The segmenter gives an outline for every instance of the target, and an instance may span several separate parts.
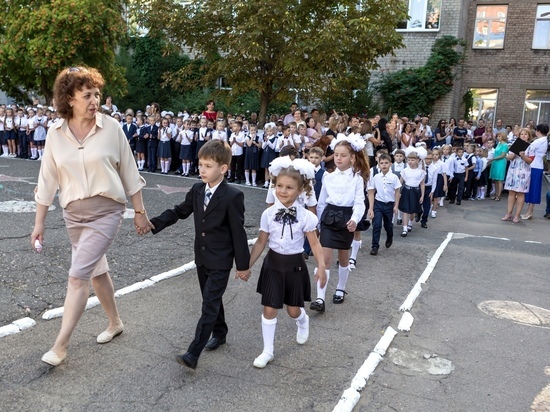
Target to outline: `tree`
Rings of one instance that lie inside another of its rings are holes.
[[[389,112],[394,112],[411,117],[418,113],[427,115],[431,113],[435,101],[451,91],[456,77],[455,67],[461,63],[464,57],[463,49],[465,42],[452,36],[443,36],[435,41],[432,47],[431,54],[425,65],[418,68],[403,69],[387,75],[382,78],[377,87],[384,102],[384,111]]]
[[[408,17],[405,3],[401,0],[269,0],[197,0],[185,5],[175,0],[151,0],[150,7],[133,10],[137,18],[156,35],[163,34],[172,42],[191,51],[205,60],[204,73],[200,80],[204,86],[213,86],[221,76],[237,95],[254,89],[260,94],[260,108],[259,119],[263,121],[269,105],[274,99],[291,98],[290,89],[299,90],[301,95],[319,98],[336,94],[343,88],[349,90],[364,88],[364,80],[372,69],[377,67],[376,58],[393,52],[395,48],[402,47],[401,35],[395,31],[398,23]],[[166,77],[167,81],[182,87],[189,87],[188,82],[181,80],[189,73],[184,70]]]
[[[118,0],[5,0],[0,7],[2,18],[0,25],[0,87],[13,97],[29,100],[29,95],[33,90],[44,96],[49,104],[52,99],[53,84],[59,71],[70,66],[83,65],[95,67],[101,72],[112,89],[121,91],[125,88],[124,71],[114,63],[115,49],[126,33],[126,25],[122,17],[122,2]]]

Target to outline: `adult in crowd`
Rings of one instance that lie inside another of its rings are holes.
[[[468,136],[468,129],[466,128],[465,121],[462,117],[458,122],[458,125],[454,128],[453,133],[453,137],[452,142],[453,146],[457,145],[464,146],[464,144]]]
[[[206,108],[207,109],[202,112],[202,116],[207,118],[206,119],[209,121],[216,122],[218,115],[218,114],[215,110],[215,104],[214,100],[208,100]]]
[[[291,105],[290,109],[290,113],[286,114],[283,119],[283,124],[286,125],[287,125],[292,122],[295,121],[294,114],[295,112],[298,108],[298,104],[294,102]],[[276,122],[278,120],[277,118]]]
[[[497,119],[494,128],[494,132],[495,134],[501,132],[507,132],[506,128],[503,123],[502,119]]]
[[[474,142],[478,145],[482,145],[483,143],[483,136],[485,132],[485,122],[483,119],[479,119],[477,123],[477,126],[473,133]]]
[[[505,221],[512,220],[513,223],[518,223],[520,219],[520,214],[524,204],[525,194],[529,191],[531,174],[531,166],[523,159],[522,152],[518,155],[509,151],[505,159],[510,162],[506,177],[504,189],[508,191],[507,214],[500,220]],[[532,135],[530,130],[523,128],[519,134],[519,138],[530,143],[532,139]],[[517,210],[514,215],[514,205]]]
[[[386,149],[390,154],[392,150],[392,139],[388,131],[388,122],[386,118],[380,118],[378,122],[378,129],[375,130],[374,136],[380,143],[377,147],[376,145],[374,149],[375,157],[378,150],[382,149]]]
[[[439,147],[445,145],[447,140],[447,137],[451,135],[452,133],[447,129],[446,128],[447,123],[444,119],[440,119],[433,133],[434,137],[434,147]]]
[[[116,305],[113,286],[105,253],[112,243],[121,224],[127,196],[131,197],[135,213],[134,224],[139,234],[145,234],[152,228],[144,208],[141,189],[146,183],[139,173],[127,140],[119,124],[109,116],[99,113],[100,90],[104,85],[104,79],[96,69],[84,67],[73,67],[59,72],[54,85],[54,97],[57,104],[57,113],[61,118],[49,131],[45,150],[35,191],[36,209],[35,224],[31,236],[31,242],[37,251],[41,249],[44,239],[44,224],[48,209],[59,188],[59,200],[72,248],[72,257],[61,329],[51,349],[42,357],[42,361],[56,367],[65,359],[71,335],[83,313],[88,299],[90,282],[109,320],[108,328],[97,337],[97,343],[107,343],[124,330]]]
[[[544,165],[543,160],[548,148],[548,138],[549,128],[548,124],[540,124],[535,127],[536,138],[529,146],[525,152],[520,154],[522,159],[531,166],[531,178],[528,192],[525,197],[525,203],[529,204],[526,214],[520,217],[524,220],[531,219],[533,215],[535,204],[541,204],[541,198],[542,184]]]
[[[493,159],[489,160],[491,165],[490,174],[490,178],[495,184],[495,196],[491,197],[492,200],[499,201],[501,195],[506,173],[506,156],[509,148],[507,142],[507,136],[505,132],[501,132],[497,134],[498,144],[495,150]]]
[[[112,103],[112,96],[108,95],[106,98],[105,104],[101,106],[101,108],[110,114],[117,112],[118,112],[118,110],[117,106]]]
[[[318,132],[316,119],[312,117],[310,117],[306,119],[306,124],[307,128],[306,131],[306,135],[308,139],[308,142],[312,144],[316,142],[321,136],[322,135]]]

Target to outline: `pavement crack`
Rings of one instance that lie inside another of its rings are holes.
[[[542,326],[544,325],[544,321],[529,307],[525,304],[521,302],[516,302],[518,303],[527,310],[535,317],[536,317],[539,322],[539,325],[537,326]]]

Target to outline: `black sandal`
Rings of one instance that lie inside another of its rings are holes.
[[[344,302],[345,296],[348,293],[343,290],[337,289],[336,288],[336,292],[342,292],[344,296],[340,296],[336,294],[333,295],[333,303],[336,304],[341,304]]]
[[[323,313],[325,312],[325,303],[323,299],[319,298],[317,300],[312,302],[310,305],[310,309],[313,310]]]

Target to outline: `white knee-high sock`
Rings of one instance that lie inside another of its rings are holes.
[[[250,171],[246,171],[244,172],[245,178],[246,183],[250,183],[249,172]]]
[[[266,319],[262,314],[262,332],[264,347],[263,352],[273,356],[274,352],[274,340],[277,322],[277,318],[271,319]]]
[[[325,270],[327,280],[325,286],[326,287],[321,288],[320,283],[320,281],[317,281],[317,298],[322,300],[325,301],[326,291],[326,290],[330,276],[330,270]],[[317,270],[317,269],[318,268],[314,269]]]
[[[166,172],[169,172],[171,164],[171,159],[169,159],[166,163]]]
[[[398,209],[397,218],[398,220],[402,220],[403,216],[403,213],[399,210]]]
[[[362,241],[358,241],[354,240],[352,242],[351,249],[351,253],[350,258],[356,260],[358,252],[361,247],[362,243]]]
[[[257,173],[255,171],[251,172],[252,174],[252,183],[256,183],[256,179]]]
[[[338,273],[339,275],[339,281],[337,287],[337,289],[341,289],[339,290],[345,291],[348,278],[349,274],[349,266],[343,267],[339,265]],[[338,295],[341,292],[337,292]]]

